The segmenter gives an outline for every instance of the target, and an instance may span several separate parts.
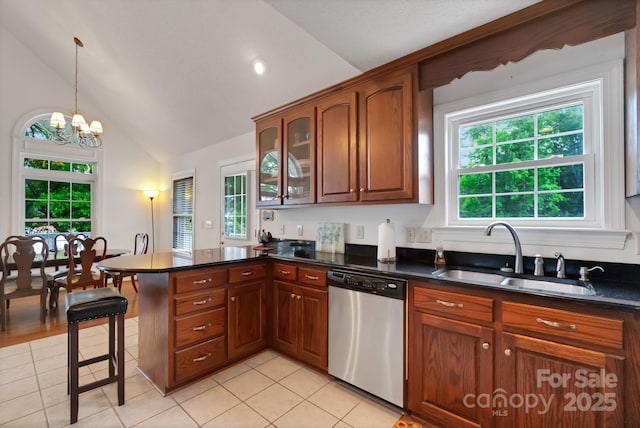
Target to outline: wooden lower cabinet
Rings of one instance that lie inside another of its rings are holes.
[[[581,304],[562,302],[556,303],[555,299],[522,297],[513,294],[448,287],[437,284],[410,282],[410,297],[408,409],[432,425],[442,427],[525,428],[569,427],[618,428],[634,426],[640,420],[637,405],[639,372],[638,360],[637,315]]]
[[[411,351],[409,382],[409,408],[433,421],[448,427],[468,427],[489,426],[491,419],[491,409],[483,408],[475,405],[475,398],[493,391],[493,329],[467,322],[458,321],[419,312],[413,312],[413,332],[409,347]]]
[[[326,270],[317,268],[297,267],[290,264],[275,263],[274,271],[273,291],[272,310],[273,315],[272,340],[273,347],[278,350],[325,371],[328,367],[328,295],[326,287]]]
[[[266,346],[265,328],[266,324],[266,304],[265,299],[266,285],[264,280],[229,286],[227,307],[228,313],[228,359],[234,359],[249,355]]]
[[[171,326],[170,333],[171,340],[169,344],[170,360],[170,378],[165,388],[170,389],[181,385],[217,368],[222,367],[226,361],[226,308],[225,291],[226,269],[217,268],[180,272],[171,276],[171,294],[170,322]],[[141,335],[146,334],[142,330]],[[147,351],[141,350],[143,354]]]
[[[498,400],[495,393],[493,410],[497,427],[622,427],[631,425],[624,423],[624,379],[623,358],[584,348],[557,343],[526,336],[504,333],[500,336],[502,341],[496,356],[496,362],[499,369],[499,383],[504,390],[504,400]]]

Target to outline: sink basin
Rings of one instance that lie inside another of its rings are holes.
[[[534,290],[547,291],[577,295],[595,295],[595,291],[592,287],[566,283],[532,279],[520,278],[513,278],[509,277],[502,280],[501,285]]]
[[[505,277],[501,275],[458,269],[441,269],[433,273],[436,277],[463,280],[473,282],[477,282],[493,284],[499,284]]]
[[[441,269],[433,272],[433,275],[439,278],[452,279],[464,281],[471,283],[481,283],[493,285],[499,285],[523,289],[543,291],[576,295],[596,295],[595,291],[592,286],[586,285],[573,284],[564,282],[556,282],[538,279],[511,277],[507,277],[497,274],[460,269]]]

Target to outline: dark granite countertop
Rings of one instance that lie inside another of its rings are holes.
[[[337,269],[343,269],[381,275],[399,276],[408,279],[436,280],[442,283],[446,282],[541,296],[584,302],[588,302],[635,309],[640,309],[640,285],[599,279],[589,282],[596,291],[596,295],[577,295],[548,291],[515,288],[507,285],[480,283],[471,284],[467,281],[449,278],[439,278],[433,275],[436,267],[431,263],[410,258],[404,261],[402,257],[395,263],[380,263],[369,253],[347,255],[316,252],[303,246],[272,245],[273,250],[265,253],[248,246],[195,250],[192,254],[167,252],[130,256],[121,256],[102,261],[98,265],[102,270],[137,273],[162,273],[260,259],[267,257],[279,260],[309,263]],[[580,284],[580,281],[569,279],[564,282]],[[556,279],[547,277],[551,282]]]

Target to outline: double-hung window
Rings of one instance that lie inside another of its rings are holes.
[[[193,216],[194,178],[192,175],[186,177],[174,178],[173,183],[173,228],[172,249],[180,251],[192,251],[193,247]]]
[[[589,227],[603,227],[602,213],[598,208],[603,189],[602,116],[602,80],[594,80],[452,112],[445,114],[448,153],[447,192],[448,223],[452,225],[465,225],[484,224],[497,219],[506,220],[518,225]]]

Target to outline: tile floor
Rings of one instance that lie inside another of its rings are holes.
[[[125,404],[117,407],[117,393],[115,384],[81,394],[77,427],[203,427],[207,428],[216,427],[284,427],[391,428],[401,415],[400,409],[383,404],[273,351],[267,350],[245,361],[230,367],[163,398],[137,370],[137,342],[138,334],[137,317],[125,320],[126,371]],[[66,333],[0,349],[0,427],[63,427],[69,424],[69,401],[66,391],[66,372],[67,350]],[[84,359],[106,353],[107,329],[105,325],[80,330],[80,357]],[[104,362],[81,369],[81,384],[105,377],[107,366]]]

